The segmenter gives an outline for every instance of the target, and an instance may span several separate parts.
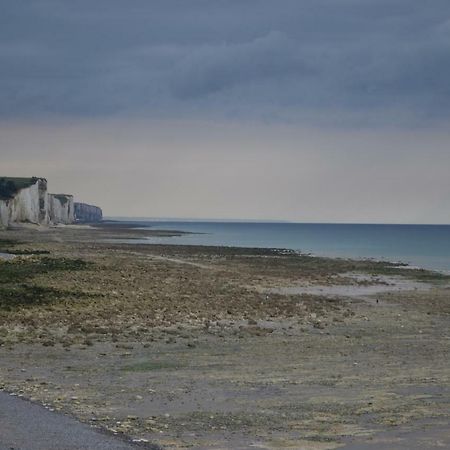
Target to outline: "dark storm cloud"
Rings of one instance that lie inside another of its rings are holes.
[[[284,34],[280,32],[271,32],[266,36],[257,38],[252,41],[243,43],[202,46],[191,51],[179,61],[175,68],[172,85],[174,93],[181,98],[200,97],[225,90],[237,85],[251,84],[263,79],[271,80],[276,79],[281,79],[292,76],[303,77],[303,73],[308,73],[307,67],[305,63],[295,50],[295,43]]]
[[[382,123],[391,122],[408,124],[447,120],[450,116],[450,5],[448,0],[428,2],[421,0],[265,0],[181,0],[147,1],[99,0],[93,1],[45,0],[28,2],[17,0],[3,3],[0,16],[0,115],[4,117],[43,116],[59,115],[84,117],[89,116],[209,117],[213,115],[231,117],[266,118],[270,120],[334,120],[337,116],[351,122]]]

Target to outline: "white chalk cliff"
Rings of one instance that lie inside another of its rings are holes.
[[[2,225],[6,227],[12,223],[21,223],[48,224],[49,222],[47,188],[47,181],[42,178],[34,178],[30,179],[20,179],[25,187],[20,188],[9,198],[0,198],[0,221]]]
[[[7,227],[14,224],[27,223],[42,225],[70,224],[76,221],[89,222],[94,222],[102,220],[102,211],[98,207],[81,203],[74,203],[73,195],[61,194],[51,194],[47,192],[47,180],[43,178],[12,178],[0,177],[0,227]],[[78,218],[75,212],[78,211]]]
[[[48,194],[49,215],[51,223],[56,224],[70,224],[75,221],[74,212],[74,201],[72,195],[62,194]]]
[[[75,217],[76,221],[81,222],[98,222],[102,220],[102,211],[99,207],[92,205],[77,202],[74,204],[75,208]]]

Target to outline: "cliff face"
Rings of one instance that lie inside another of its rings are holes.
[[[7,227],[9,224],[9,211],[8,206],[5,200],[0,200],[0,228],[3,227]]]
[[[3,226],[7,226],[11,223],[16,223],[20,222],[47,225],[49,221],[47,191],[47,181],[42,178],[19,178],[15,179],[6,179],[10,183],[12,187],[4,191],[3,195],[0,199],[0,222]]]
[[[75,220],[79,222],[97,222],[101,221],[103,217],[101,208],[91,205],[76,202],[74,205],[75,209]]]
[[[73,196],[65,194],[51,194],[47,193],[47,181],[43,178],[20,178],[0,177],[0,227],[7,227],[12,224],[17,223],[28,223],[44,225],[53,224],[71,224],[76,220],[80,222],[97,222],[102,220],[102,210],[98,207],[82,203],[74,203]]]
[[[54,224],[70,224],[74,222],[74,201],[72,195],[62,194],[48,194],[48,198],[49,218],[50,222]]]

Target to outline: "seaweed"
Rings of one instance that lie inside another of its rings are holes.
[[[13,286],[0,286],[0,310],[4,310],[7,311],[17,307],[21,307],[43,305],[69,298],[85,298],[90,295],[80,291],[70,291],[24,283]]]
[[[41,286],[35,283],[33,279],[36,275],[49,273],[55,271],[71,271],[87,269],[92,264],[80,259],[54,258],[45,256],[38,258],[19,259],[11,261],[7,261],[0,264],[0,309],[9,310],[14,307],[49,303],[58,300],[69,298],[83,298],[89,295],[79,291],[69,291]]]
[[[91,264],[81,259],[54,258],[48,257],[43,257],[38,259],[25,259],[5,262],[0,265],[0,284],[25,282],[39,274],[43,274],[55,271],[65,271],[86,269]]]

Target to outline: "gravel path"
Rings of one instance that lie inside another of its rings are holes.
[[[141,447],[100,432],[67,416],[52,412],[40,406],[0,391],[0,450],[83,450],[87,449],[106,450],[131,450]]]

